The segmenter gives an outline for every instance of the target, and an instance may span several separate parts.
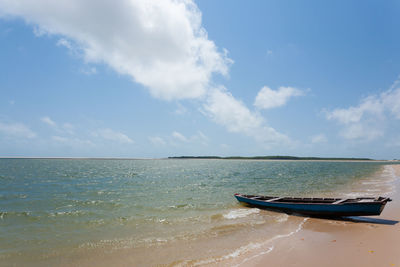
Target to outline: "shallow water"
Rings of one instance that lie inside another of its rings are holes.
[[[84,265],[92,265],[99,259],[114,258],[123,265],[122,257],[127,257],[132,265],[149,266],[159,264],[184,265],[199,265],[216,263],[242,254],[258,245],[293,232],[302,224],[305,218],[244,207],[238,204],[232,195],[237,192],[252,194],[299,196],[342,196],[375,195],[389,192],[392,173],[380,163],[364,162],[253,161],[249,160],[136,160],[48,159],[0,159],[0,263],[15,263],[19,265],[41,265],[45,264],[66,265],[81,261]],[[97,261],[97,265],[106,265],[106,261]]]

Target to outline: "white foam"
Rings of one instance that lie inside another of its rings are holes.
[[[285,238],[289,237],[297,233],[302,229],[304,224],[308,219],[309,218],[304,218],[304,219],[295,230],[287,234],[284,234],[278,235],[264,242],[257,244],[260,246],[258,247],[263,247],[272,242],[278,239]],[[263,255],[270,253],[274,248],[274,246],[272,246],[267,249],[267,250],[259,252],[258,254],[251,256],[253,257],[246,258],[240,263],[233,266],[235,267],[239,266],[250,260]]]
[[[290,215],[284,214],[282,214],[280,215],[276,218],[277,223],[278,222],[286,222],[288,220],[289,216]]]
[[[239,264],[241,265],[248,261],[260,256],[270,253],[274,248],[274,246],[269,247],[267,250],[266,250],[259,253],[251,257],[245,259]],[[234,267],[238,266],[240,265],[236,265]]]
[[[79,210],[78,210],[74,211],[65,211],[53,212],[49,213],[50,218],[51,217],[62,216],[76,216],[83,215],[87,212]]]
[[[400,176],[397,176],[394,168],[390,165],[386,165],[384,169],[391,173],[390,174],[390,175],[392,179],[391,180],[391,185],[392,183],[391,190],[390,194],[393,195],[396,191],[396,186],[394,186],[395,181],[399,180],[400,178]]]
[[[382,190],[378,189],[368,189],[365,191],[370,192],[379,192]]]
[[[218,263],[222,262],[222,261],[231,259],[239,257],[241,255],[253,250],[261,248],[262,244],[263,243],[250,243],[237,249],[231,253],[220,257],[218,258],[212,258],[206,259],[193,263],[191,263],[191,266],[200,266]],[[183,265],[180,264],[175,266],[187,266],[184,262]],[[272,251],[272,250],[273,249],[269,250]]]
[[[345,197],[348,198],[354,198],[363,197],[367,194],[364,192],[352,192],[344,194]]]
[[[375,185],[384,183],[386,182],[378,181],[371,181],[367,182],[362,182],[362,184],[369,185]]]
[[[224,218],[227,219],[232,219],[243,218],[253,214],[257,214],[261,211],[260,210],[256,208],[253,208],[249,209],[237,209],[233,210],[228,213],[223,215]]]
[[[229,254],[222,257],[221,256],[221,260],[225,260],[238,257],[239,256],[249,251],[260,248],[262,245],[262,243],[250,243],[246,245],[239,248],[233,252]]]
[[[390,165],[385,165],[384,168],[384,173],[386,173],[388,174],[384,176],[387,176],[391,178],[390,181],[392,182],[399,178],[400,178],[396,176],[395,169]]]
[[[299,232],[302,228],[304,224],[309,218],[305,218],[298,226],[295,230],[290,232],[287,234],[283,234],[275,236],[263,242],[257,243],[250,243],[246,245],[240,247],[234,251],[226,255],[219,257],[206,259],[195,262],[190,262],[190,266],[201,266],[213,264],[222,264],[223,261],[232,259],[237,258],[247,253],[257,250],[262,249],[263,247],[267,248],[250,257],[244,258],[243,261],[235,265],[230,265],[236,267],[242,265],[248,261],[260,256],[270,253],[274,249],[274,245],[266,247],[272,242],[278,239],[289,237]],[[188,262],[185,262],[174,265],[175,266],[187,266]]]
[[[384,165],[381,171],[377,173],[373,176],[366,179],[360,182],[361,187],[357,189],[352,188],[352,191],[344,194],[345,197],[349,198],[366,197],[364,196],[376,197],[376,194],[388,195],[392,195],[395,190],[394,182],[400,178],[396,176],[394,168],[390,165]]]

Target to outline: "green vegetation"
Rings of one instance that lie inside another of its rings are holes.
[[[210,156],[180,156],[176,157],[167,157],[170,159],[232,159],[247,160],[245,159],[252,160],[360,160],[358,161],[366,160],[370,160],[372,159],[366,158],[335,158],[313,157],[306,157],[284,156],[256,156],[252,157],[232,156],[228,157]]]

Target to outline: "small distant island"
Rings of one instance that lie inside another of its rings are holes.
[[[250,160],[323,160],[354,161],[372,161],[372,159],[366,158],[340,158],[318,157],[307,157],[285,156],[256,156],[252,157],[234,156],[225,157],[215,156],[175,156],[173,157],[167,157],[170,159],[229,159]]]

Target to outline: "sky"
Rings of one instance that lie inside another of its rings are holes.
[[[0,157],[105,157],[158,158],[187,155],[245,156],[280,155],[329,157],[364,157],[376,159],[400,159],[400,1],[359,1],[353,0],[313,1],[151,0],[100,1],[96,0],[0,0]]]

